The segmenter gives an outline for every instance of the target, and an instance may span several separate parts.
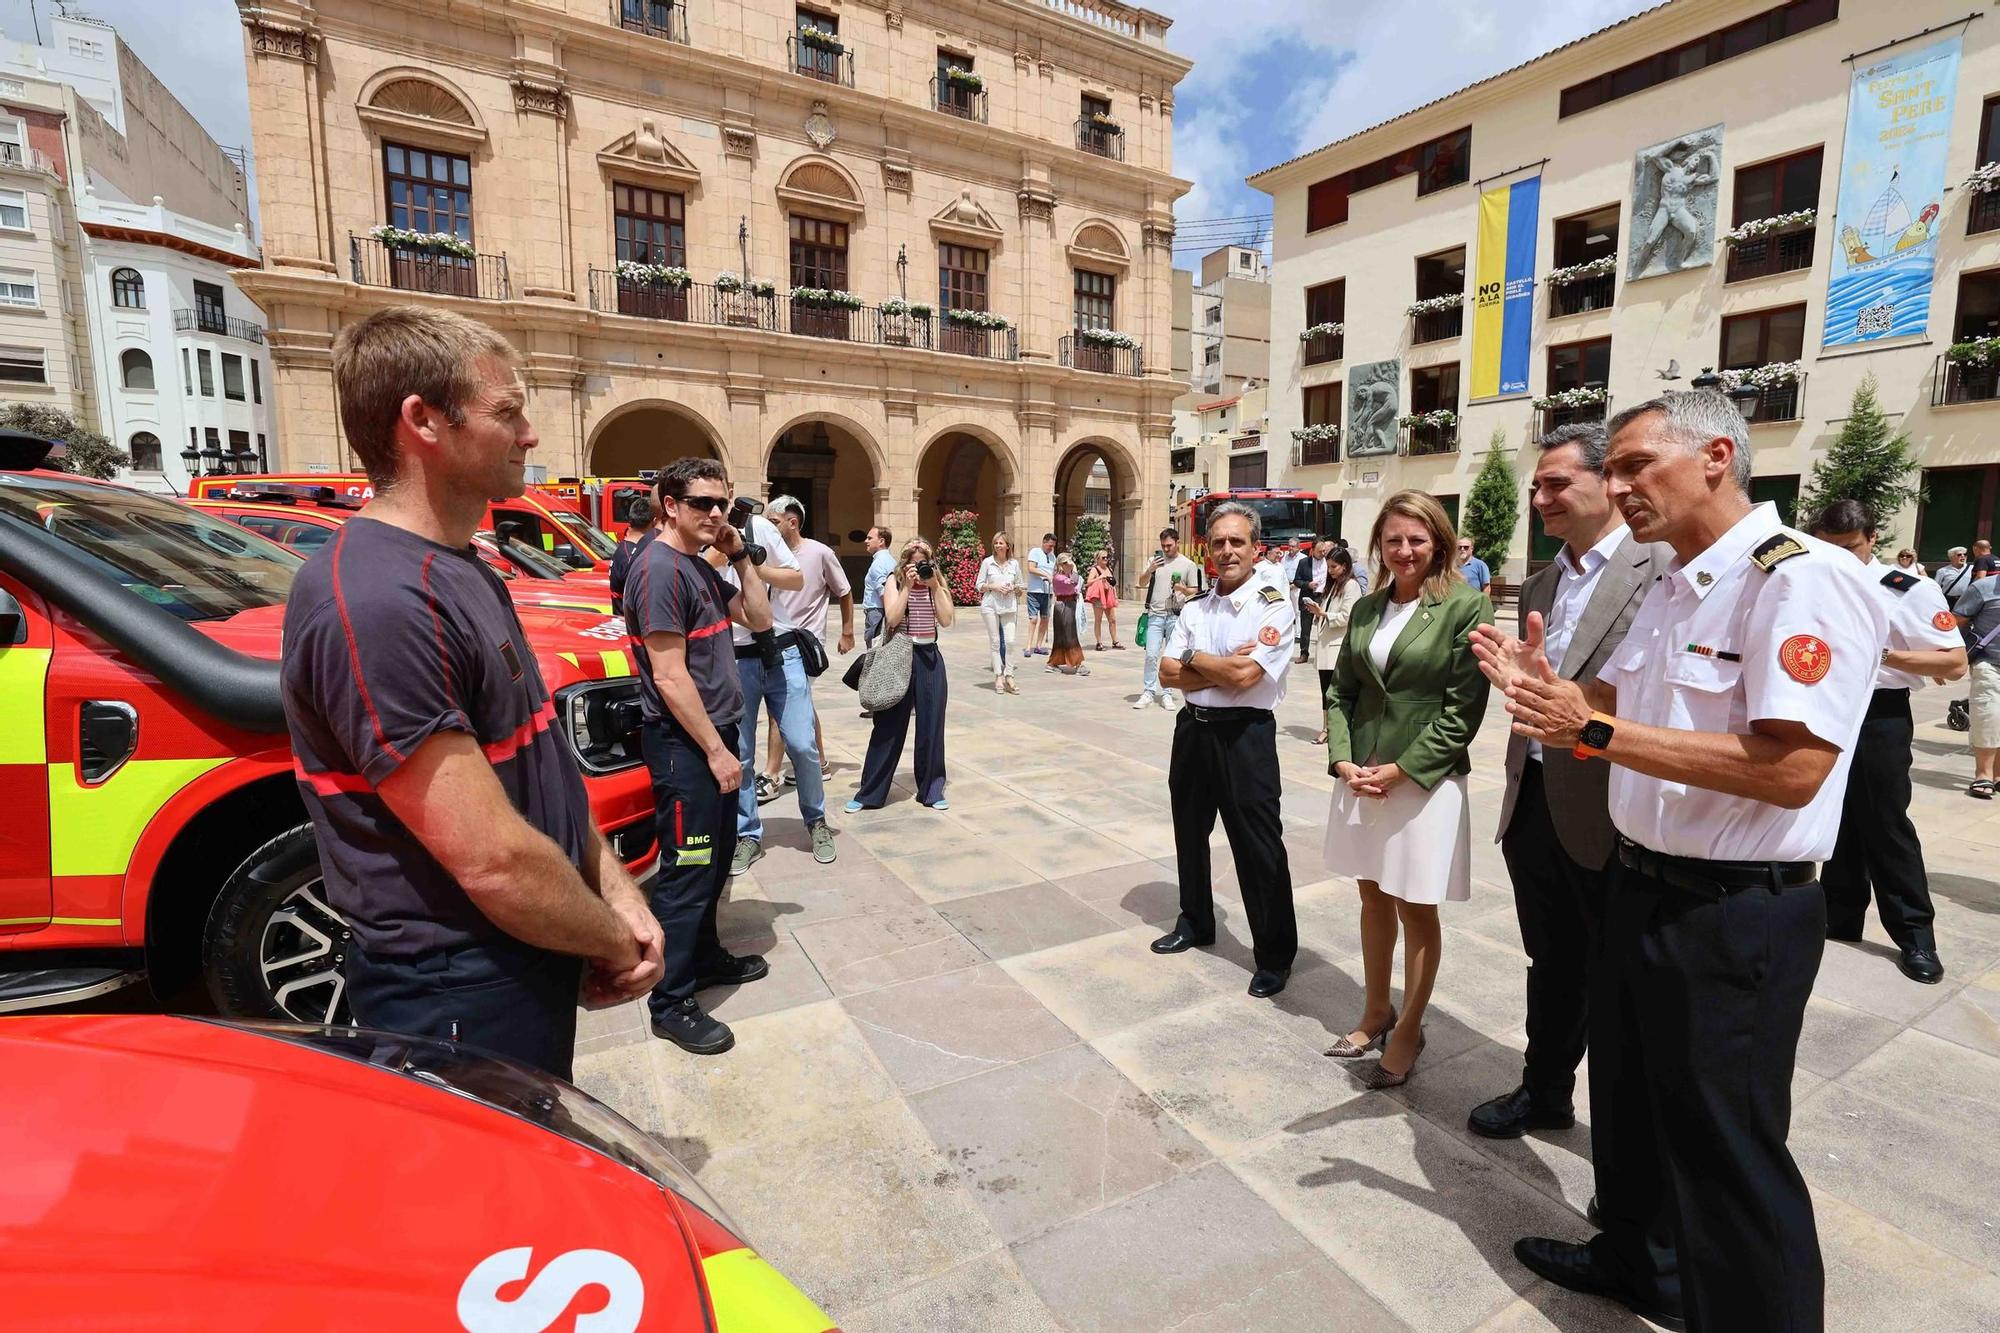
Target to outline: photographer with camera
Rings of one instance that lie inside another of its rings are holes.
[[[913,714],[917,725],[915,766],[918,802],[937,810],[949,809],[945,797],[944,716],[948,693],[946,671],[938,645],[938,629],[951,625],[955,609],[948,583],[929,543],[917,537],[905,545],[897,570],[884,589],[885,646],[899,633],[906,634],[912,647],[909,685],[895,706],[876,712],[859,789],[845,808],[849,813],[879,808],[886,803]]]

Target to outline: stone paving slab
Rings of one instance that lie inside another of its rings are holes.
[[[1531,1231],[1581,1240],[1592,1186],[1587,1085],[1579,1079],[1576,1127],[1497,1144],[1470,1134],[1465,1113],[1519,1079],[1526,967],[1505,864],[1492,841],[1505,736],[1496,704],[1474,748],[1473,898],[1442,908],[1446,943],[1417,1073],[1402,1089],[1374,1093],[1321,1051],[1361,1013],[1358,906],[1352,881],[1328,877],[1318,855],[1329,791],[1308,674],[1297,673],[1278,728],[1286,836],[1296,888],[1302,951],[1288,990],[1269,1002],[1244,995],[1252,961],[1234,870],[1219,826],[1210,841],[1220,938],[1215,948],[1162,958],[1146,948],[1179,906],[1165,775],[1173,718],[1157,708],[1135,711],[1139,654],[1094,653],[1088,679],[1022,672],[1020,697],[994,695],[977,623],[947,630],[949,813],[916,805],[906,756],[889,807],[845,816],[868,734],[845,689],[821,683],[839,861],[816,865],[790,795],[766,807],[766,857],[733,883],[718,919],[731,948],[769,957],[769,978],[701,997],[738,1035],[727,1055],[700,1060],[648,1035],[642,1005],[581,1016],[577,1080],[668,1143],[764,1254],[854,1333],[1046,1333],[1050,1330],[1627,1330],[1648,1327],[1619,1307],[1535,1281],[1511,1257],[1512,1240]],[[1829,1329],[1992,1330],[2000,1294],[2000,812],[1965,799],[1965,739],[1939,724],[1950,691],[1919,695],[1913,816],[1926,838],[1947,981],[1933,988],[1906,981],[1873,918],[1861,943],[1828,945],[1801,1041],[1791,1143],[1812,1188],[1827,1270]]]

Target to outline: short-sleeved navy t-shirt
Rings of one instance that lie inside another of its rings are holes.
[[[627,585],[624,613],[640,681],[643,717],[650,723],[661,723],[678,732],[683,730],[657,689],[652,659],[643,642],[648,633],[673,633],[685,637],[687,667],[711,722],[719,728],[741,721],[744,700],[732,642],[729,606],[737,591],[704,559],[678,551],[667,539],[647,544]]]
[[[590,845],[591,810],[580,772],[556,721],[555,707],[505,588],[471,551],[438,544],[391,525],[358,515],[299,569],[286,607],[281,667],[284,702],[301,791],[315,827],[329,902],[347,921],[370,957],[404,957],[465,943],[506,939],[375,792],[432,734],[456,729],[477,739],[515,809],[580,865]]]

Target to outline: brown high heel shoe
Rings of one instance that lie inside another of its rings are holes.
[[[1344,1035],[1323,1053],[1328,1057],[1342,1059],[1359,1059],[1369,1050],[1384,1044],[1388,1033],[1394,1029],[1397,1021],[1397,1013],[1392,1005],[1387,1021],[1380,1031],[1376,1032],[1367,1042],[1357,1045]]]
[[[1384,1090],[1399,1087],[1406,1083],[1413,1074],[1417,1059],[1421,1055],[1426,1043],[1425,1032],[1420,1028],[1419,1040],[1409,1068],[1399,1075],[1384,1070],[1379,1060],[1374,1066],[1366,1068],[1361,1075],[1363,1082],[1372,1090]],[[1386,1053],[1386,1041],[1382,1045]]]

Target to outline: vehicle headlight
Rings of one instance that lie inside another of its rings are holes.
[[[604,774],[621,771],[641,764],[640,729],[643,720],[639,686],[634,679],[582,682],[556,692],[557,713],[580,765],[588,774]]]

